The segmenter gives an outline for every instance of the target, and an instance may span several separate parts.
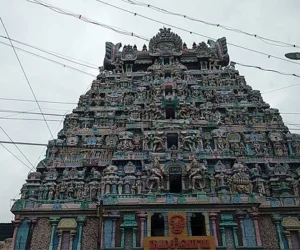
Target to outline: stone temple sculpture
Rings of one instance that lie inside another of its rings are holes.
[[[46,156],[37,166],[37,171],[29,174],[25,184],[21,187],[21,198],[14,203],[12,210],[15,216],[15,232],[13,240],[16,249],[101,249],[148,249],[146,237],[171,237],[168,232],[183,232],[190,236],[212,236],[217,249],[299,249],[300,216],[299,195],[300,161],[300,135],[291,133],[282,120],[279,111],[265,102],[258,90],[253,90],[235,68],[229,57],[226,38],[193,44],[190,49],[180,36],[163,27],[140,51],[135,45],[107,42],[103,66],[88,92],[80,96],[77,107],[65,118],[63,127],[56,139],[49,141]]]

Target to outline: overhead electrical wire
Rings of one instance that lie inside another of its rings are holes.
[[[41,2],[43,1],[29,0],[25,0],[31,3],[41,5],[50,9],[60,14],[71,16],[76,18],[82,21],[96,25],[111,30],[120,34],[134,37],[147,41],[149,41],[149,39],[145,37],[141,36],[138,35],[132,32],[127,31],[118,27],[114,27],[114,26],[101,23],[98,22],[79,14],[73,13],[67,10],[64,10],[55,6],[45,3]]]
[[[110,6],[114,8],[118,9],[124,12],[126,12],[135,16],[138,16],[151,21],[164,25],[192,34],[216,41],[217,39],[210,37],[200,33],[189,30],[170,24],[166,23],[150,17],[136,13],[120,7],[114,5],[100,0],[96,0],[96,1],[105,5]],[[300,63],[299,63],[283,58],[273,55],[263,52],[252,49],[239,45],[227,42],[227,44],[241,49],[246,50],[259,54],[266,56],[269,58],[271,57],[287,62],[295,64],[300,65]],[[39,2],[41,2],[37,0],[35,0],[33,1]],[[28,1],[30,0],[26,0]]]
[[[296,86],[299,86],[300,84],[300,83],[298,83],[296,84],[290,85],[276,89],[265,92],[260,93],[262,94],[266,94],[274,92],[285,89]]]
[[[81,73],[91,76],[94,78],[96,77],[96,76],[92,74],[76,68],[65,64],[49,58],[43,56],[29,51],[16,46],[14,46],[14,48],[26,53],[27,53],[40,58],[51,62],[62,66],[66,68],[68,68]],[[12,47],[11,45],[4,42],[0,41],[0,44],[4,44],[4,45]]]
[[[155,22],[175,28],[189,33],[192,34],[198,35],[209,39],[216,40],[216,39],[194,32],[172,25],[141,15],[127,10],[111,4],[98,0],[96,0],[96,1],[104,4],[118,9],[134,15],[142,17]],[[26,0],[26,1],[46,7],[58,13],[66,15],[75,17],[81,20],[83,20],[83,19],[82,15],[71,12],[49,4],[47,4],[41,1],[35,0]],[[268,56],[268,58],[272,57],[278,59],[291,63],[297,64],[300,65],[300,63],[298,63],[282,58],[262,52],[251,49],[238,45],[230,43],[226,43],[229,45],[254,52],[260,54],[267,56]],[[296,77],[300,77],[299,75],[291,73],[280,72],[280,71],[269,69],[264,69],[258,66],[248,65],[240,63],[236,63],[242,66],[246,66],[250,67],[269,72],[271,72],[283,75],[288,75]],[[98,22],[95,21],[86,21],[86,22],[94,24]],[[141,38],[141,36],[137,35],[132,35],[138,38]],[[150,39],[146,38],[142,40],[150,41],[148,40]],[[92,20],[87,18],[86,18],[88,20]]]
[[[8,134],[3,128],[1,125],[0,128],[3,132],[9,139],[14,145],[19,152],[20,152],[30,165],[34,167],[34,166],[27,157],[17,145],[17,143],[16,145],[12,139]]]
[[[9,39],[8,37],[0,35],[0,37],[23,45],[29,47],[47,54],[53,56],[67,61],[82,66],[94,69],[98,69],[99,68],[95,65],[91,66],[92,64],[78,60],[78,59],[73,58],[53,52],[40,48],[37,47],[14,39],[13,38]],[[91,65],[88,65],[89,64]]]
[[[21,62],[15,49],[13,44],[11,40],[9,40],[12,47],[15,55],[17,59],[23,73],[27,83],[34,98],[41,113],[43,113],[39,103],[37,99],[33,89],[25,71]],[[53,135],[47,122],[45,116],[43,116],[43,118],[51,136],[53,139]],[[0,19],[6,34],[9,39],[9,35],[7,30],[1,17],[0,18]]]
[[[128,4],[140,6],[152,9],[159,12],[170,15],[178,16],[192,21],[202,23],[206,25],[217,27],[226,30],[242,34],[256,38],[268,44],[275,46],[285,47],[289,47],[300,48],[300,46],[295,44],[292,44],[285,42],[264,37],[256,34],[251,33],[235,28],[227,26],[206,21],[186,15],[180,13],[174,12],[155,6],[151,4],[138,1],[134,0],[120,0]]]
[[[16,155],[5,146],[4,147],[3,143],[0,142],[0,145],[13,156],[20,162],[29,169],[30,169],[31,172],[31,167],[30,167]]]
[[[259,69],[259,70],[272,72],[283,75],[292,76],[299,78],[300,78],[300,75],[295,74],[291,73],[286,73],[275,70],[269,69],[265,69],[258,66],[249,65],[236,62],[233,62],[237,65],[241,65],[240,66],[252,68]]]
[[[78,103],[72,102],[67,102],[57,101],[53,101],[37,100],[41,103],[58,104],[77,105],[76,104]],[[8,98],[0,97],[0,100],[7,101],[11,101],[28,102],[35,102],[35,100],[24,99],[12,98]]]
[[[4,117],[0,117],[0,120],[12,120],[27,121],[44,121],[44,119],[32,118],[18,118]],[[46,119],[47,122],[60,122],[60,120],[56,119]]]
[[[52,116],[60,116],[64,117],[66,116],[62,114],[46,113],[42,113],[34,112],[26,111],[10,110],[4,110],[0,109],[0,113],[11,113],[26,114],[37,115]]]

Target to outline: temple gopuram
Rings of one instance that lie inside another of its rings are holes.
[[[235,64],[229,60],[226,38],[198,43],[188,47],[179,36],[167,28],[162,28],[140,51],[136,45],[124,45],[107,42],[104,62],[97,77],[86,94],[80,96],[77,107],[65,117],[64,124],[56,139],[49,141],[46,156],[37,166],[36,172],[31,172],[21,190],[21,198],[14,203],[11,211],[15,216],[13,242],[14,250],[96,250],[100,249],[113,250],[228,249],[300,249],[300,209],[299,189],[300,167],[300,135],[290,133],[283,121],[278,109],[272,108],[262,98],[260,91],[252,89],[235,68]]]

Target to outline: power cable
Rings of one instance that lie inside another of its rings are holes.
[[[284,89],[296,86],[300,85],[300,83],[295,84],[291,85],[290,85],[276,89],[269,91],[261,93],[262,94],[266,94],[270,93]]]
[[[37,143],[25,142],[21,142],[15,141],[13,142],[9,141],[5,141],[1,140],[0,143],[7,144],[15,144],[20,145],[35,146],[48,146],[48,144]]]
[[[64,117],[66,116],[62,114],[46,113],[42,113],[34,112],[24,111],[8,110],[1,110],[0,108],[0,113],[10,113],[25,114],[39,115],[52,116],[60,116]]]
[[[217,27],[226,30],[242,34],[256,38],[268,44],[275,46],[300,48],[300,46],[298,45],[288,43],[281,41],[268,38],[256,34],[252,34],[248,32],[238,29],[220,24],[213,23],[199,19],[182,14],[170,11],[167,10],[150,4],[138,1],[132,0],[120,0],[128,4],[140,6],[149,8],[154,10],[165,14],[177,16],[196,22],[202,23],[206,25]],[[273,43],[277,43],[278,44],[273,44]]]
[[[0,120],[12,120],[27,121],[44,121],[44,119],[30,118],[18,118],[4,117],[0,117]],[[60,122],[60,120],[50,119],[46,119],[47,122]]]
[[[188,32],[191,34],[195,34],[209,39],[216,40],[216,39],[194,32],[175,26],[141,15],[127,10],[105,2],[99,0],[95,0],[106,5],[113,7],[131,14],[134,14],[135,16],[139,16],[155,22],[175,28],[183,31]],[[46,4],[40,1],[36,0],[27,0],[27,1],[32,3],[41,5],[50,9],[58,13],[71,16],[78,18],[82,20],[83,19],[82,15],[73,13],[69,11],[67,11],[52,5]],[[226,43],[229,45],[233,46],[253,52],[268,56],[268,58],[272,57],[278,59],[288,62],[300,65],[300,63],[298,63],[282,58],[267,54],[266,53],[247,48],[242,46],[230,43]],[[275,70],[269,69],[264,69],[258,66],[247,65],[239,63],[236,63],[242,66],[256,68],[260,70],[276,73],[283,75],[289,75],[294,76],[300,78],[300,76],[296,74],[280,72]],[[95,24],[95,21],[91,22],[92,21],[87,21],[87,22]],[[139,38],[142,36],[139,36],[133,35]],[[147,39],[142,39],[149,41],[148,37]]]
[[[34,166],[22,151],[17,145],[17,143],[16,145],[12,139],[8,134],[2,127],[1,125],[0,128],[9,139],[12,143],[23,156],[27,161],[30,165],[34,167]]]
[[[40,159],[44,153],[45,150],[44,147],[41,153],[36,161],[34,165],[36,166],[35,168],[34,166],[35,171],[36,169],[38,163]],[[55,135],[57,133],[61,125],[64,120],[64,117],[62,117],[62,118],[57,128],[56,127],[56,131]],[[68,112],[71,112],[71,110],[69,110],[65,112],[65,116]],[[62,160],[65,166],[65,163],[63,159]],[[30,171],[34,170],[33,169],[32,167]]]
[[[241,65],[240,66],[252,68],[259,69],[259,70],[273,72],[278,74],[292,76],[300,78],[300,75],[290,73],[286,73],[275,70],[269,69],[265,69],[258,66],[248,65],[236,62],[233,62],[237,65]]]
[[[43,103],[58,104],[63,104],[74,105],[75,103],[75,105],[78,103],[72,102],[68,102],[56,101],[52,101],[38,100],[38,102]],[[8,101],[12,101],[27,102],[35,102],[35,100],[24,99],[12,98],[6,98],[0,97],[0,100]]]
[[[121,34],[138,38],[143,40],[148,41],[149,39],[142,36],[140,36],[132,32],[127,31],[118,27],[116,27],[98,22],[83,16],[79,14],[73,13],[69,11],[65,10],[62,9],[52,5],[41,2],[43,1],[31,0],[25,0],[31,3],[43,6],[48,8],[57,13],[69,16],[75,17],[75,18],[85,22],[93,24],[113,31],[118,33]]]
[[[38,106],[40,111],[42,114],[42,110],[38,101],[31,85],[28,78],[26,73],[20,60],[17,53],[11,40],[10,41],[10,42],[16,57],[18,61],[23,73],[32,94]],[[51,136],[53,139],[53,135],[47,122],[45,116],[43,116],[43,118],[45,122]],[[1,22],[3,26],[7,36],[9,39],[9,35],[7,31],[3,21],[1,17],[0,18]]]
[[[91,76],[94,78],[95,78],[95,75],[92,74],[76,68],[65,64],[54,60],[37,54],[24,49],[20,48],[16,46],[13,47],[21,51],[37,57],[51,62],[62,66],[66,68],[68,68],[81,73]],[[0,45],[1,44],[12,47],[11,45],[4,42],[0,41]]]
[[[6,147],[0,142],[0,145],[6,150],[20,162],[25,166],[31,170],[31,168],[17,156],[13,153]]]
[[[138,16],[151,21],[164,25],[192,34],[216,41],[217,39],[201,34],[196,32],[179,27],[174,25],[163,22],[156,19],[151,18],[128,10],[105,2],[100,0],[96,0],[96,1],[108,6],[115,8],[133,15],[136,16]],[[295,62],[284,58],[279,57],[269,54],[259,51],[252,49],[239,45],[231,43],[227,43],[227,44],[235,47],[253,52],[259,54],[267,56],[268,58],[272,57],[283,61],[295,64],[300,65],[300,63]],[[36,1],[38,0],[33,0]]]
[[[70,57],[68,58],[67,56],[61,55],[57,53],[48,51],[44,49],[36,47],[27,43],[22,42],[11,38],[10,40],[8,37],[0,35],[1,38],[7,39],[12,41],[23,45],[34,49],[50,55],[67,61],[76,64],[86,67],[94,69],[98,69],[98,67],[96,66],[89,66],[92,65],[92,64],[84,62],[85,63],[75,62],[80,60],[78,60]],[[89,64],[91,65],[88,65]]]

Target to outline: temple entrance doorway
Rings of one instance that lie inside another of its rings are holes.
[[[171,108],[167,107],[166,110],[166,119],[175,119],[175,109],[170,107]]]
[[[169,191],[171,193],[181,193],[182,191],[182,178],[181,167],[177,167],[178,166],[174,167],[170,167],[169,170],[169,188],[170,186]]]
[[[191,219],[191,224],[192,236],[206,236],[205,223],[205,218],[202,213],[193,213]]]

